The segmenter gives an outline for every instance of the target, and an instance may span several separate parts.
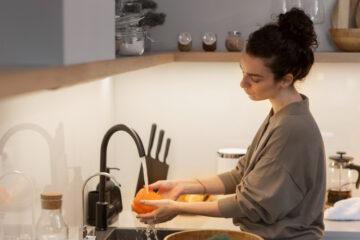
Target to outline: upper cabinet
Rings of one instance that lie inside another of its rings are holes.
[[[0,68],[39,67],[57,66],[88,63],[115,59],[115,0],[25,0],[2,0],[0,7]],[[177,48],[177,39],[179,32],[190,32],[193,39],[192,53],[186,54],[180,53],[172,56],[177,61],[191,61],[196,59],[202,61],[223,59],[227,61],[237,60],[237,54],[226,53],[225,42],[228,31],[237,30],[241,32],[241,37],[245,41],[250,33],[272,20],[275,16],[274,3],[283,1],[272,0],[268,1],[259,0],[227,1],[209,0],[183,1],[156,0],[158,11],[166,14],[165,24],[150,29],[149,33],[154,41],[151,47],[151,52],[162,52],[173,53]],[[324,21],[315,24],[315,29],[318,35],[319,45],[316,56],[317,62],[359,62],[359,53],[338,53],[329,36],[329,30],[331,26],[331,15],[337,0],[324,1]],[[205,32],[214,32],[217,36],[217,51],[213,53],[199,53],[202,49],[201,35]],[[136,64],[144,61],[137,57]],[[124,64],[115,60],[116,65]],[[6,76],[1,72],[0,78]],[[94,69],[90,71],[98,71]]]
[[[115,55],[115,26],[114,22],[115,14],[115,5],[114,1],[83,0],[25,0],[6,0],[1,2],[0,13],[1,18],[0,25],[0,65],[5,67],[8,66],[45,66],[64,65],[102,60],[114,59]]]

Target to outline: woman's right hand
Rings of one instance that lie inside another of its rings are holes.
[[[166,199],[177,200],[179,196],[183,193],[184,188],[184,184],[182,182],[174,180],[161,180],[149,185],[149,189],[153,190],[157,190],[158,192],[162,197]]]

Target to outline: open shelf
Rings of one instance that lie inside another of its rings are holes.
[[[54,89],[65,86],[68,86],[84,82],[92,81],[119,74],[146,68],[172,62],[239,62],[241,53],[237,52],[170,52],[168,53],[160,53],[147,55],[143,56],[125,57],[112,60],[95,62],[65,66],[41,68],[19,69],[14,68],[6,70],[0,70],[0,98],[22,93],[45,89]],[[317,52],[315,55],[315,61],[321,63],[360,63],[360,53],[348,52]]]

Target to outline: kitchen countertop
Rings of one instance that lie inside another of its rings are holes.
[[[200,216],[181,215],[170,221],[165,223],[157,224],[156,227],[162,229],[188,229],[186,230],[195,229],[217,229],[238,230],[240,229],[232,224],[232,219],[216,218]],[[360,221],[329,221],[325,220],[325,239],[332,239],[351,240],[360,239]],[[146,225],[139,222],[136,218],[133,212],[128,210],[122,212],[119,216],[119,220],[111,226],[115,227],[124,228],[128,228],[145,227]],[[70,240],[78,240],[78,229],[70,229]]]

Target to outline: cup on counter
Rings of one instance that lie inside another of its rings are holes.
[[[217,174],[223,173],[231,170],[235,168],[238,162],[239,158],[245,155],[246,153],[246,148],[222,148],[217,151]]]

